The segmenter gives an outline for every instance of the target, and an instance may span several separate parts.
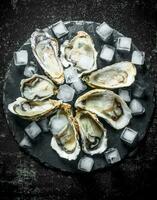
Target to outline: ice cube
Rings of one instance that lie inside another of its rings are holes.
[[[78,163],[78,169],[86,172],[90,172],[92,170],[94,163],[94,162],[93,158],[92,158],[85,156],[81,158]]]
[[[20,141],[19,145],[22,147],[31,147],[31,143],[28,137],[28,136],[25,135],[21,141]]]
[[[25,129],[25,131],[27,134],[31,139],[35,139],[41,132],[41,130],[39,126],[38,126],[36,122],[33,122],[29,124]]]
[[[35,66],[35,65],[30,63],[30,65],[27,65],[24,70],[24,76],[28,77],[32,77],[33,75],[37,73],[38,69],[37,70],[37,66]]]
[[[44,119],[43,119],[39,121],[39,125],[42,129],[43,132],[48,132],[49,130],[48,123],[48,119],[46,118]]]
[[[141,65],[143,65],[145,60],[145,52],[141,51],[133,51],[132,56],[131,62],[134,64]]]
[[[66,83],[71,83],[75,82],[78,78],[78,74],[76,69],[72,66],[64,70],[64,72]]]
[[[145,112],[145,108],[143,106],[140,102],[141,101],[136,100],[138,99],[133,99],[130,104],[130,108],[133,115],[140,115],[144,113]]]
[[[100,58],[107,61],[107,62],[111,62],[113,58],[115,52],[115,48],[111,46],[107,45],[104,45],[100,54]]]
[[[52,25],[52,29],[57,38],[60,38],[66,35],[66,33],[67,35],[69,31],[67,29],[63,22],[64,21],[60,21]]]
[[[76,81],[72,83],[72,87],[75,89],[78,94],[82,92],[87,89],[87,86],[83,83],[81,79],[78,78],[77,81]]]
[[[129,52],[131,49],[131,47],[132,39],[128,37],[119,37],[117,43],[117,50],[121,51],[125,51]]]
[[[85,69],[90,70],[93,65],[93,59],[91,59],[91,57],[87,55],[81,55],[79,58],[78,65],[78,67],[79,65],[82,70],[87,70]],[[74,59],[75,61],[75,58]]]
[[[146,86],[141,85],[140,83],[136,83],[134,86],[132,94],[134,97],[139,98],[143,97],[145,89],[146,89]]]
[[[111,148],[106,151],[105,152],[105,156],[106,160],[109,164],[113,164],[119,162],[121,160],[120,155],[117,148]]]
[[[104,42],[108,41],[110,38],[113,32],[113,29],[105,22],[104,22],[96,28],[96,32]]]
[[[119,96],[126,102],[130,102],[131,98],[130,97],[129,91],[128,90],[120,89],[119,90]]]
[[[14,64],[17,66],[23,65],[27,65],[28,61],[28,54],[27,50],[21,50],[13,53],[15,54],[13,55],[14,59]]]
[[[126,143],[131,145],[132,144],[135,142],[138,135],[138,132],[137,132],[130,128],[126,127],[123,131],[120,137],[122,141],[124,141]]]
[[[67,117],[64,115],[61,114],[60,113],[59,118],[57,114],[52,117],[51,118],[49,122],[50,131],[51,131],[53,135],[57,135],[56,134],[60,133],[61,130],[64,129],[65,125],[66,127],[68,123],[69,123]]]
[[[63,85],[62,84],[59,88],[59,91],[57,95],[57,98],[63,101],[64,102],[68,102],[72,101],[75,93],[75,90],[73,88],[66,84]]]

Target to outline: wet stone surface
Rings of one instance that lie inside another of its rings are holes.
[[[132,39],[139,49],[146,52],[146,61],[150,64],[150,68],[156,82],[157,80],[157,70],[156,65],[157,61],[156,50],[156,25],[154,19],[155,11],[155,1],[152,0],[148,2],[140,0],[131,2],[123,0],[116,2],[112,0],[82,1],[53,1],[47,0],[38,2],[34,0],[12,0],[10,4],[1,4],[0,10],[1,14],[0,19],[0,35],[1,39],[0,48],[0,96],[1,100],[0,111],[0,195],[1,199],[62,199],[115,199],[119,198],[124,199],[145,199],[156,193],[155,188],[157,181],[156,177],[157,175],[156,169],[157,161],[157,137],[156,133],[157,125],[157,117],[156,110],[146,137],[139,147],[135,155],[127,159],[122,163],[118,164],[109,170],[104,170],[91,174],[73,175],[52,170],[45,167],[32,159],[21,151],[8,128],[3,112],[2,105],[2,89],[4,82],[4,78],[9,62],[12,58],[13,54],[26,40],[36,28],[43,28],[60,20],[90,20],[100,22],[106,21],[111,26],[118,30]]]

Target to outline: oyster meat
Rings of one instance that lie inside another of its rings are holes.
[[[31,78],[21,80],[20,86],[21,96],[25,98],[32,101],[42,101],[56,94],[57,92],[57,88],[53,82],[45,76],[41,75],[34,74]]]
[[[54,112],[56,112],[57,108],[59,107],[61,103],[60,102],[55,100],[51,100],[51,99],[39,102],[35,102],[31,101],[31,102],[24,98],[20,97],[18,98],[17,98],[15,102],[11,103],[8,105],[8,109],[14,114],[17,115],[22,118],[33,121],[36,121],[43,117],[47,117],[48,116]]]
[[[136,68],[132,63],[127,61],[123,61],[123,62],[116,63],[112,65],[108,66],[93,72],[90,74],[83,77],[83,80],[90,86],[94,88],[101,88],[112,89],[126,87],[131,85],[135,80],[136,72]]]
[[[49,122],[50,131],[52,132],[53,136],[51,142],[51,147],[58,153],[60,157],[70,160],[74,160],[76,159],[80,152],[80,148],[78,140],[78,134],[76,130],[75,125],[74,119],[72,114],[71,105],[69,104],[62,104],[57,113],[53,116],[51,118]]]
[[[81,76],[97,69],[97,52],[94,47],[94,44],[91,38],[86,32],[80,31],[79,31],[75,37],[70,41],[66,40],[61,47],[61,59],[62,63],[65,67],[72,66],[76,67],[77,70],[79,74],[79,76]]]
[[[84,109],[86,110],[94,113],[100,117],[106,120],[113,128],[117,129],[121,129],[125,127],[125,126],[129,124],[131,117],[132,119],[131,111],[127,105],[121,98],[120,96],[109,90],[99,89],[95,89],[86,93],[78,98],[75,103],[75,107],[78,108]]]
[[[86,153],[92,155],[104,152],[106,150],[107,146],[107,142],[106,133],[107,131],[103,126],[98,119],[96,115],[90,112],[82,110],[77,110],[76,114],[76,118],[75,116],[78,125],[80,136],[81,134],[82,150]]]
[[[31,38],[31,45],[33,53],[40,65],[44,71],[49,77],[51,79],[57,84],[61,84],[64,82],[64,78],[63,67],[60,60],[58,56],[58,51],[59,49],[57,40],[54,38],[47,32],[39,29],[32,33]]]

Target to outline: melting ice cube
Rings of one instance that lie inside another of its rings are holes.
[[[126,102],[130,102],[131,99],[130,98],[129,91],[128,90],[120,89],[119,90],[119,96]]]
[[[28,137],[28,136],[25,135],[21,141],[19,145],[22,147],[31,147],[31,143]]]
[[[133,99],[130,104],[130,108],[133,115],[140,115],[144,113],[145,112],[145,108],[143,106],[140,102],[141,101],[136,100],[138,99]]]
[[[100,36],[102,40],[106,42],[107,41],[109,40],[113,32],[113,29],[105,22],[104,22],[96,28],[96,33]]]
[[[27,65],[28,61],[28,52],[25,50],[21,50],[13,53],[15,54],[13,55],[14,59],[14,64],[17,66],[23,65]]]
[[[41,130],[39,126],[38,126],[36,122],[33,122],[29,124],[25,129],[25,131],[27,134],[31,139],[35,139],[41,132]]]
[[[32,77],[35,73],[36,74],[38,70],[36,65],[31,62],[30,61],[30,65],[27,65],[24,70],[24,76],[28,77]]]
[[[71,83],[75,82],[78,78],[78,74],[76,69],[72,66],[64,70],[64,72],[66,83]]]
[[[59,91],[57,95],[57,98],[61,100],[63,100],[63,102],[68,102],[72,101],[75,93],[75,90],[73,88],[66,84],[63,84],[65,85],[61,85],[59,88]]]
[[[81,79],[78,78],[77,81],[76,81],[72,83],[72,87],[75,89],[78,94],[82,92],[87,89],[87,86],[83,83]]]
[[[128,51],[129,52],[131,48],[132,39],[128,37],[119,37],[117,43],[117,50],[124,51]]]
[[[42,129],[43,132],[48,132],[49,130],[48,123],[48,119],[46,118],[44,119],[43,119],[39,121],[39,125]]]
[[[78,169],[86,172],[90,172],[91,171],[94,164],[94,162],[93,158],[92,158],[85,156],[81,158],[78,163]]]
[[[106,151],[105,152],[105,156],[106,160],[109,164],[113,164],[119,162],[121,160],[120,155],[117,149],[115,148],[111,148]]]
[[[123,141],[128,144],[133,144],[135,141],[138,135],[138,132],[137,132],[130,128],[126,127],[123,131],[120,137],[122,141]]]
[[[67,35],[69,31],[67,29],[63,22],[64,21],[60,21],[52,25],[52,29],[57,38],[60,38],[66,35],[66,33]]]
[[[133,51],[131,62],[134,64],[141,65],[143,65],[145,60],[145,52],[139,51]]]
[[[144,86],[138,83],[137,82],[134,86],[133,93],[132,91],[133,96],[137,98],[141,98],[144,94],[144,92],[146,88],[146,86]]]
[[[56,134],[60,133],[61,130],[65,128],[63,127],[66,127],[69,122],[68,121],[67,117],[64,115],[60,114],[59,117],[56,115],[58,114],[54,115],[53,118],[52,116],[49,122],[50,131],[51,131],[53,135],[57,135]]]
[[[100,54],[100,58],[107,61],[107,62],[111,62],[113,58],[115,52],[115,48],[113,47],[108,45],[104,45],[102,50]]]

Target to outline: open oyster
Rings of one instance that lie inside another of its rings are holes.
[[[21,96],[25,98],[32,101],[42,101],[56,94],[57,92],[57,88],[53,82],[45,76],[41,75],[34,74],[31,78],[21,80],[20,86]]]
[[[71,109],[71,105],[69,104],[62,104],[60,108],[57,113],[53,116],[51,118],[49,124],[50,129],[53,135],[51,142],[51,147],[58,153],[60,157],[70,160],[75,160],[80,152],[80,148],[78,140],[78,134],[76,130],[74,120]]]
[[[51,99],[39,102],[31,102],[24,98],[20,97],[16,99],[16,101],[8,105],[8,108],[13,114],[17,115],[22,118],[29,120],[36,121],[43,117],[45,117],[51,114],[56,111],[58,107],[59,107],[61,103],[60,102],[55,100],[51,100]]]
[[[131,112],[129,108],[126,103],[122,100],[120,96],[109,90],[99,89],[95,89],[86,93],[78,98],[75,104],[75,107],[78,108],[84,109],[94,113],[100,117],[101,117],[107,121],[113,128],[117,129],[121,129],[125,127],[129,123],[131,118],[132,118]]]
[[[96,115],[89,112],[88,111],[78,110],[76,113],[76,119],[81,137],[82,144],[82,148],[85,153],[92,155],[104,152],[106,150],[107,146],[107,142],[106,133],[107,131],[100,122],[96,116]]]
[[[70,65],[75,66],[80,76],[84,74],[86,74],[97,69],[97,52],[94,47],[94,44],[91,38],[86,32],[80,31],[79,31],[75,37],[70,41],[66,40],[61,47],[61,58],[62,64],[66,67]]]
[[[110,66],[108,66],[93,72],[90,74],[83,77],[83,80],[90,86],[94,88],[105,88],[110,89],[126,87],[131,85],[135,80],[136,70],[136,68],[131,62],[125,61],[117,63],[116,63]]]
[[[42,30],[37,30],[31,34],[31,45],[33,53],[40,65],[44,71],[49,77],[51,79],[57,84],[61,84],[64,82],[64,78],[63,67],[58,56],[58,43],[56,39],[52,38],[53,37],[46,32]]]

